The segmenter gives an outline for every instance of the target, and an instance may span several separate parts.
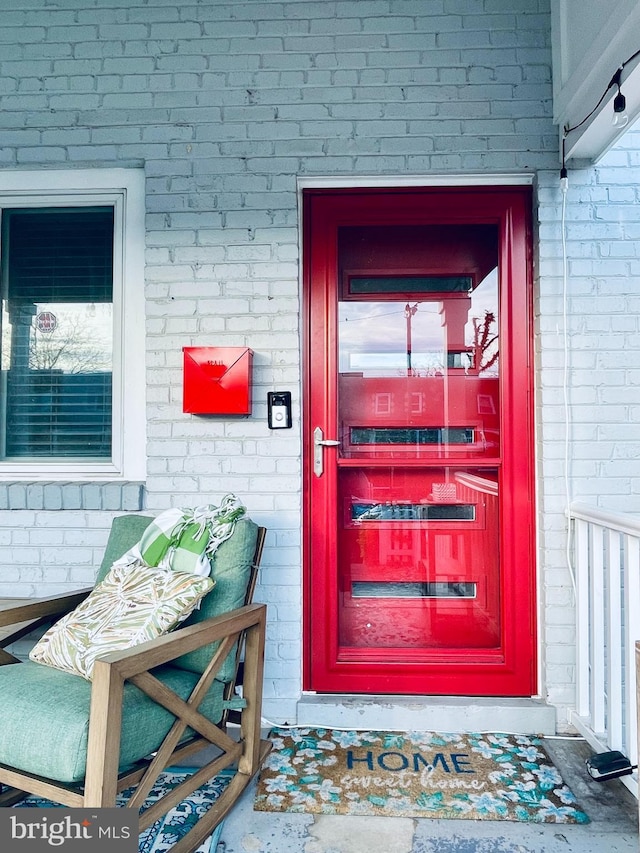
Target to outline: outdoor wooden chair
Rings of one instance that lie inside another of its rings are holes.
[[[260,737],[266,606],[250,603],[266,531],[247,519],[238,520],[232,536],[221,544],[212,559],[212,576],[217,583],[190,617],[174,631],[121,652],[113,652],[95,662],[92,680],[29,660],[22,663],[3,649],[0,655],[0,806],[14,805],[29,792],[69,807],[115,807],[117,793],[136,786],[125,806],[139,811],[162,770],[212,745],[218,749],[206,750],[206,763],[174,789],[139,815],[140,832],[148,827],[224,768],[238,768],[226,789],[192,829],[174,846],[173,853],[191,853],[217,827],[259,768],[270,748]],[[91,590],[30,602],[0,611],[0,627],[17,626],[2,642],[6,645],[44,621],[71,611]],[[114,561],[136,543],[152,518],[132,515],[115,518],[97,581],[102,580]],[[240,707],[238,739],[226,732],[230,709]],[[241,697],[236,695],[236,673],[242,659],[244,673]]]

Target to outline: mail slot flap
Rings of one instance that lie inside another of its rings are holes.
[[[200,414],[233,415],[249,415],[251,411],[251,379],[253,351],[245,347],[183,347],[184,364],[183,383],[183,411],[187,413]]]

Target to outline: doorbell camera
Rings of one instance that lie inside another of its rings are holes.
[[[292,426],[291,392],[268,392],[267,397],[267,403],[268,425],[269,429],[285,429],[293,427]]]

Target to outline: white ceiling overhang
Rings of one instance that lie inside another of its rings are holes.
[[[619,139],[627,128],[613,125],[613,101],[618,92],[617,85],[610,85],[619,68],[621,88],[626,100],[626,112],[629,117],[628,128],[640,114],[640,54],[631,59],[640,49],[640,0],[551,0],[552,24],[554,98],[554,121],[559,125],[561,141],[564,136],[564,154],[566,162],[571,159],[595,162]],[[564,128],[576,128],[566,133]]]

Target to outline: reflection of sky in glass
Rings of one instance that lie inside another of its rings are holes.
[[[29,348],[29,368],[34,369],[54,368],[65,373],[92,373],[112,370],[113,353],[113,305],[109,303],[44,303],[29,303],[23,322],[28,324],[28,339],[21,338],[20,346]],[[4,311],[2,327],[2,370],[11,370],[12,342],[12,326],[8,312]],[[37,329],[37,316],[45,312],[54,316],[53,327],[50,331]]]
[[[358,372],[371,375],[396,375],[406,369],[408,334],[405,310],[407,299],[400,301],[346,301],[339,304],[339,369],[341,373]],[[418,306],[410,321],[411,349],[412,368],[426,375],[442,371],[444,363],[444,340],[440,312],[440,301],[422,301],[412,298],[408,304]],[[465,340],[468,346],[473,344],[474,332],[473,320],[483,323],[486,311],[493,313],[497,321],[492,325],[492,335],[497,333],[498,306],[497,269],[493,269],[471,294],[472,303],[465,329]],[[482,360],[487,361],[489,354]],[[495,352],[495,347],[488,352]]]

